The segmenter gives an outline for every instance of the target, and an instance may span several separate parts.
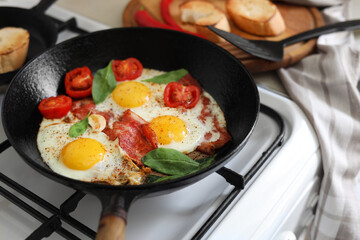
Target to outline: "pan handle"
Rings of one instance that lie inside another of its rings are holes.
[[[122,195],[112,195],[108,196],[104,195],[100,196],[100,201],[101,199],[103,209],[101,215],[97,233],[96,240],[125,240],[126,236],[126,226],[127,212],[134,197],[126,194]]]
[[[7,140],[3,141],[0,145],[0,153],[1,153],[7,149],[11,146],[11,142],[10,144],[9,140]]]
[[[41,0],[38,4],[31,9],[31,10],[43,13],[52,5],[58,0]]]

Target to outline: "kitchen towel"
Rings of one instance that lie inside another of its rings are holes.
[[[278,73],[285,88],[290,96],[303,110],[311,122],[318,136],[322,158],[324,173],[320,190],[319,201],[311,231],[310,238],[314,240],[345,239],[343,240],[360,239],[360,98],[357,85],[360,74],[360,46],[356,46],[352,32],[339,32],[318,37],[316,53],[310,55],[291,67],[280,69]],[[350,19],[350,10],[351,2],[343,0],[301,0],[302,4],[306,3],[317,6],[330,6],[322,9],[323,16],[326,24]],[[296,2],[290,0],[286,2]]]

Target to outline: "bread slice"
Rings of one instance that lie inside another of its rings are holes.
[[[180,5],[180,9],[181,21],[184,23],[188,23],[196,25],[196,31],[200,34],[204,36],[209,40],[214,42],[225,41],[223,39],[208,29],[205,25],[212,25],[216,27],[225,31],[230,31],[230,26],[227,18],[224,12],[217,8],[212,2],[201,0],[190,0],[185,2]]]
[[[262,36],[274,36],[282,33],[286,28],[284,21],[276,5],[268,0],[227,0],[226,5],[227,11],[232,19],[239,28],[249,33]]]
[[[17,69],[21,67],[24,63],[28,52],[29,42],[30,36],[28,31],[22,28],[12,27],[6,27],[0,29],[0,73],[4,73],[12,71]]]

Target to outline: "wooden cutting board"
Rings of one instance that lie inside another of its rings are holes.
[[[286,26],[286,31],[276,37],[262,37],[249,34],[237,28],[229,16],[227,14],[231,28],[231,32],[249,39],[273,40],[275,41],[283,39],[301,32],[325,25],[321,14],[317,8],[281,3],[275,3],[278,7],[285,22]],[[217,44],[231,53],[245,65],[249,71],[253,73],[269,71],[289,66],[297,62],[315,50],[316,43],[316,39],[305,41],[286,47],[284,51],[284,59],[280,62],[273,62],[261,59],[246,53],[226,41]],[[160,10],[160,0],[131,0],[124,10],[123,17],[123,23],[124,27],[133,27],[137,26],[134,16],[135,12],[140,9],[143,8],[160,21],[162,21]],[[180,20],[180,16],[179,5],[186,0],[173,0],[173,1],[170,7],[170,12],[176,22],[186,30],[195,32],[194,26],[190,24],[183,24]],[[217,7],[226,13],[226,9],[225,6],[226,0],[212,0]]]

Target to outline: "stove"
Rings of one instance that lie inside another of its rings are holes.
[[[245,147],[221,170],[188,187],[170,194],[136,200],[130,207],[127,222],[127,239],[173,239],[305,239],[308,227],[314,216],[321,176],[321,165],[319,147],[314,131],[303,113],[296,104],[286,97],[259,85],[261,108],[259,119],[254,131]],[[0,195],[0,225],[1,239],[37,239],[47,237],[51,239],[91,239],[95,237],[101,209],[100,201],[95,197],[75,190],[57,183],[43,176],[28,166],[9,144],[1,124],[0,133]],[[109,28],[109,27],[54,5],[45,13],[60,21],[66,21],[75,16],[78,28],[66,29],[59,34],[58,42],[74,37],[83,31],[90,32]],[[34,3],[25,1],[12,6],[30,8]],[[10,5],[10,1],[2,0],[0,5]]]

